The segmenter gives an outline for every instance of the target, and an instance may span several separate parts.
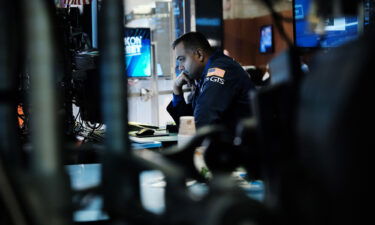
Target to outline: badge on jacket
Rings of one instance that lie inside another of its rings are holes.
[[[211,68],[207,70],[209,71],[208,72],[207,77],[211,76],[215,76],[219,77],[224,78],[225,73],[226,71],[219,68]]]
[[[215,82],[223,85],[224,83],[224,78],[223,80],[226,71],[219,68],[210,68],[208,71],[206,78],[207,81]]]

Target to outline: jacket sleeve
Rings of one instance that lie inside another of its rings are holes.
[[[168,112],[174,120],[178,127],[179,125],[179,118],[182,116],[192,116],[193,114],[192,104],[186,104],[185,101],[183,101],[179,103],[175,106],[173,106],[172,101],[171,101],[167,107],[168,108],[166,108]]]

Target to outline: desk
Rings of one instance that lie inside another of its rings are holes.
[[[173,142],[177,143],[177,134],[169,134],[171,135],[163,136],[157,136],[139,137],[135,137],[131,136],[129,137],[131,141],[142,143],[147,142],[157,141],[162,142]]]
[[[168,133],[166,129],[156,129],[154,135],[144,136],[137,136],[136,133],[138,131],[129,131],[129,139],[131,140],[133,149],[156,148],[164,147],[168,147],[172,145],[177,144],[177,133]],[[96,144],[103,145],[105,141],[105,134],[106,132],[104,128],[99,130],[89,131],[87,135],[81,135],[86,138],[86,143],[92,143]]]
[[[105,154],[105,149],[106,147],[104,142],[105,136],[103,132],[100,139],[95,139],[95,141],[90,141],[91,139],[86,143],[80,145],[79,147],[73,146],[67,149],[66,152],[67,156],[65,160],[65,164],[78,164],[99,163],[100,155]],[[177,134],[169,134],[164,136],[140,137],[129,136],[131,143],[131,150],[152,149],[158,150],[177,144]]]
[[[139,149],[142,145],[142,144],[146,146],[142,148],[151,148],[164,147],[168,147],[172,145],[177,144],[177,134],[175,133],[168,133],[167,134],[165,130],[161,131],[157,131],[156,130],[155,135],[153,135],[142,137],[132,135],[128,136],[132,143],[132,146],[137,148],[135,149]],[[159,142],[160,144],[161,145],[157,146]],[[148,143],[151,146],[147,146]]]

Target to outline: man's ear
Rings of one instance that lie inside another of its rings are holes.
[[[199,48],[196,50],[196,53],[197,57],[200,62],[204,62],[205,52],[204,53],[203,49]]]

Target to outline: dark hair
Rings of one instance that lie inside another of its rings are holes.
[[[206,52],[212,52],[213,50],[211,46],[206,38],[202,33],[198,32],[190,32],[184,34],[175,40],[172,45],[173,49],[180,43],[182,42],[184,45],[185,49],[188,49],[195,50],[199,48],[203,49]]]

